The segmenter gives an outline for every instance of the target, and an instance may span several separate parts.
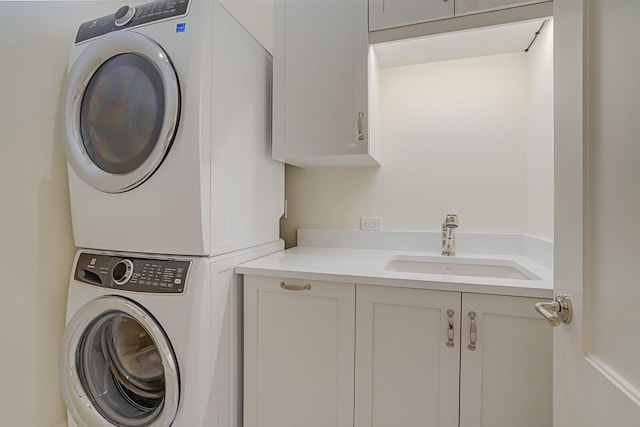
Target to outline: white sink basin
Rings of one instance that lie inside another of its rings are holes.
[[[396,255],[391,257],[385,266],[385,270],[390,271],[417,273],[450,275],[484,277],[506,279],[529,280],[541,280],[541,279],[514,261],[495,259],[486,259],[428,256],[414,256]]]

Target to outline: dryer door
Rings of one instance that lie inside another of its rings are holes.
[[[124,192],[139,185],[151,176],[160,165],[167,154],[176,133],[180,114],[180,92],[176,72],[166,52],[154,41],[143,35],[129,31],[120,31],[102,36],[89,44],[76,60],[70,70],[61,94],[61,112],[63,116],[65,132],[64,148],[69,163],[76,173],[88,184],[101,191],[112,193]]]
[[[135,303],[125,298],[113,296],[106,296],[91,301],[82,307],[70,320],[64,333],[59,362],[60,381],[64,398],[70,414],[79,425],[137,427],[145,426],[166,427],[171,425],[177,412],[179,400],[179,376],[177,363],[170,342],[151,314]]]

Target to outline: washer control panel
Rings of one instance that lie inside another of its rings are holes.
[[[134,7],[128,6],[124,6],[115,11],[111,14],[83,23],[80,27],[77,33],[75,43],[79,43],[98,36],[122,29],[126,29],[137,26],[161,20],[182,16],[187,14],[190,0],[157,0]]]
[[[77,262],[74,274],[74,279],[87,284],[101,287],[138,292],[161,293],[180,293],[184,291],[191,262],[183,260],[144,258],[88,253],[81,253]]]

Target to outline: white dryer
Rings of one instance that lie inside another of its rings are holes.
[[[282,250],[282,241],[213,258],[193,257],[168,257],[80,250],[75,258],[67,301],[67,323],[60,351],[59,373],[63,396],[68,410],[70,427],[140,427],[241,427],[241,387],[240,374],[242,365],[240,320],[242,315],[240,285],[233,269],[237,264]]]
[[[109,15],[81,24],[71,51],[68,74],[61,95],[60,106],[65,132],[64,148],[67,159],[74,239],[77,247],[137,252],[195,255],[217,255],[275,240],[279,238],[279,221],[284,205],[284,165],[271,159],[271,57],[224,8],[217,0],[158,0],[135,7],[126,6]]]

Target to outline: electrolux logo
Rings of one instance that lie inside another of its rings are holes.
[[[176,26],[176,33],[180,33],[185,32],[186,28],[186,23],[177,23]]]

